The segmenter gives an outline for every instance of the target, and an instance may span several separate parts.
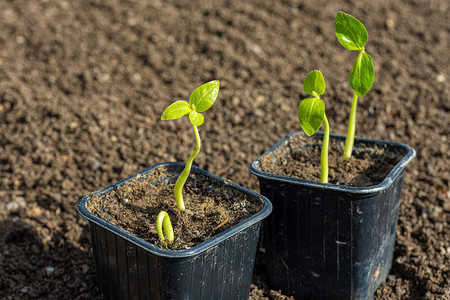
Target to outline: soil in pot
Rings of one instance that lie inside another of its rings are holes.
[[[405,153],[400,152],[400,150],[381,146],[371,147],[362,143],[355,145],[352,157],[344,163],[345,168],[342,168],[342,156],[344,148],[344,142],[330,136],[329,159],[329,183],[334,184],[358,187],[366,187],[380,184],[401,159]],[[292,177],[314,181],[320,181],[320,158],[322,143],[322,138],[317,136],[309,137],[302,134],[298,134],[291,137],[285,142],[287,147],[280,147],[275,150],[272,155],[268,155],[262,158],[260,162],[260,167],[262,171],[269,173],[283,176]]]
[[[155,223],[157,215],[161,210],[168,212],[174,229],[175,237],[175,242],[167,247],[172,250],[179,250],[191,248],[230,228],[260,211],[264,204],[255,197],[250,197],[239,191],[219,184],[214,180],[199,173],[192,172],[184,188],[184,199],[187,209],[182,213],[178,212],[173,194],[175,179],[167,173],[166,168],[160,168],[143,176],[136,177],[108,194],[94,194],[87,204],[88,211],[113,224],[158,247],[162,247],[162,243],[157,234]],[[172,178],[168,183],[168,177]]]

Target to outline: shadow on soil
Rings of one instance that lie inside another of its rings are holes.
[[[67,242],[62,233],[58,233],[49,241],[44,241],[40,236],[37,230],[31,224],[20,220],[12,220],[0,221],[0,299],[84,299],[91,298],[92,294],[96,294],[96,284],[95,269],[90,251],[84,251],[80,247]],[[80,241],[90,234],[87,226],[83,226]]]

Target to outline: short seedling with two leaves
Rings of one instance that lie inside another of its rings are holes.
[[[218,79],[204,84],[194,90],[189,99],[189,103],[185,101],[177,101],[166,108],[161,117],[162,120],[171,120],[180,118],[187,115],[189,116],[190,123],[192,124],[196,140],[196,147],[194,151],[190,156],[187,161],[184,169],[176,181],[174,189],[174,195],[177,207],[180,212],[185,211],[185,205],[182,192],[185,183],[189,176],[193,161],[200,151],[201,145],[201,140],[198,130],[198,126],[202,125],[204,121],[204,117],[202,113],[209,109],[214,103],[217,98],[220,86]],[[164,247],[167,247],[167,241],[172,244],[174,241],[174,234],[168,213],[162,210],[157,217],[156,227],[159,238],[163,241]]]

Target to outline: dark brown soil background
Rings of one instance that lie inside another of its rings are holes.
[[[194,88],[208,80],[219,79],[222,85],[217,102],[205,115],[206,121],[200,129],[204,147],[195,165],[257,191],[258,181],[246,170],[249,164],[284,135],[300,129],[296,111],[302,94],[302,81],[312,69],[321,69],[328,83],[324,98],[332,132],[345,134],[351,99],[348,77],[355,54],[343,48],[334,36],[334,17],[340,9],[360,19],[368,29],[369,39],[366,50],[374,59],[376,78],[373,88],[358,104],[357,135],[406,143],[417,149],[417,157],[406,170],[393,265],[389,278],[376,292],[375,299],[450,299],[450,293],[450,167],[449,156],[450,84],[449,59],[450,13],[448,0],[352,1],[307,0],[303,1],[180,1],[110,0],[50,1],[0,0],[0,299],[95,299],[98,295],[87,224],[77,213],[75,207],[80,197],[115,182],[147,167],[165,161],[184,161],[196,146],[187,118],[176,121],[159,121],[164,108],[174,100],[187,99]],[[267,288],[262,266],[263,252],[258,252],[250,299],[287,299],[283,295]]]

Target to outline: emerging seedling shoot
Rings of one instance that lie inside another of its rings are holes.
[[[158,214],[157,219],[156,225],[157,231],[157,233],[159,237],[163,242],[163,246],[167,248],[167,242],[168,240],[171,245],[174,241],[174,233],[173,229],[168,213],[164,211],[162,211]]]
[[[312,96],[301,101],[298,108],[298,116],[301,127],[308,136],[313,135],[324,123],[324,134],[321,152],[321,182],[328,183],[328,159],[329,137],[329,124],[325,112],[325,102],[319,97],[325,93],[326,84],[323,76],[321,72],[316,70],[309,73],[305,79],[303,86],[305,93]]]
[[[184,116],[188,115],[194,131],[196,142],[196,147],[194,151],[187,160],[185,168],[179,176],[174,187],[174,195],[177,207],[182,213],[185,209],[185,206],[182,193],[184,185],[190,173],[193,161],[200,151],[201,145],[201,141],[197,126],[203,125],[204,117],[201,113],[209,109],[214,103],[218,95],[220,84],[218,80],[215,80],[204,84],[194,90],[189,99],[189,103],[182,100],[175,102],[165,109],[161,118],[163,120],[171,120],[180,118]],[[173,240],[173,232],[168,214],[163,211],[157,216],[157,229],[159,237],[163,240],[166,246],[166,240],[161,229],[163,228],[168,240]]]
[[[335,24],[336,32],[336,36],[338,40],[346,49],[359,51],[359,54],[355,60],[349,78],[350,85],[354,91],[349,120],[349,124],[345,144],[343,158],[344,161],[351,157],[354,142],[357,104],[358,99],[364,96],[372,87],[374,80],[374,68],[372,58],[365,51],[365,45],[368,39],[368,34],[366,29],[360,21],[348,14],[341,12],[339,12],[336,17]]]

